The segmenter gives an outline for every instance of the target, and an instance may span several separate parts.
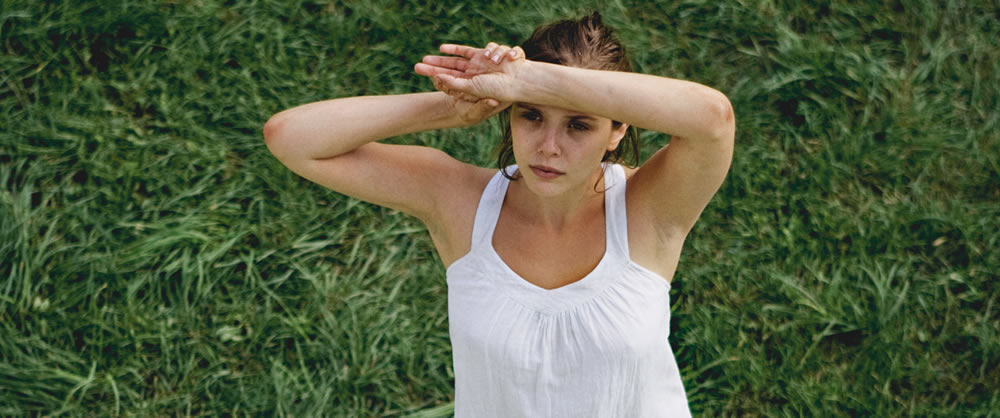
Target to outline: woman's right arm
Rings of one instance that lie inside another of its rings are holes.
[[[414,132],[472,125],[495,113],[496,107],[485,103],[460,103],[457,111],[455,99],[441,92],[395,95],[350,97],[306,104],[277,113],[266,124],[263,129],[268,149],[287,167],[303,177],[340,193],[417,216],[427,223],[447,208],[441,208],[441,200],[463,184],[453,184],[469,177],[474,167],[457,161],[441,151],[429,147],[380,144],[377,140]]]

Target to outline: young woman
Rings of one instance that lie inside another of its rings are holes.
[[[724,179],[732,157],[735,125],[732,108],[723,93],[689,81],[631,73],[623,48],[596,13],[583,19],[562,21],[538,28],[522,47],[441,45],[440,51],[450,56],[426,56],[414,71],[431,78],[438,92],[343,98],[302,105],[276,114],[263,128],[268,147],[289,168],[305,178],[352,197],[403,211],[424,221],[447,272],[450,332],[453,345],[456,417],[687,416],[689,412],[682,382],[669,342],[669,287],[687,234]],[[463,164],[434,148],[377,143],[381,139],[412,132],[474,125],[502,111],[508,124],[501,148],[499,170]],[[671,142],[636,169],[615,164],[637,147],[633,126],[671,134]]]

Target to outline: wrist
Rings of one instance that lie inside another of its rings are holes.
[[[525,59],[516,66],[516,70],[512,74],[512,81],[510,84],[510,92],[509,97],[504,98],[504,100],[512,103],[517,102],[530,102],[530,97],[534,95],[534,91],[538,89],[534,82],[536,78],[535,74],[538,70],[536,62]]]
[[[525,60],[513,74],[513,81],[511,85],[511,97],[506,101],[515,102],[525,102],[543,105],[554,105],[565,107],[556,91],[550,88],[559,77],[557,73],[563,66],[542,62]]]
[[[444,129],[470,126],[471,124],[463,119],[461,114],[457,110],[454,105],[454,99],[444,92],[437,91],[432,93],[435,95],[433,110],[428,120],[433,127],[430,129]]]

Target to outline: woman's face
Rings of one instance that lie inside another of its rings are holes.
[[[531,191],[541,196],[556,196],[586,187],[592,189],[599,173],[601,161],[605,153],[616,148],[626,132],[627,125],[623,124],[613,128],[611,119],[564,109],[524,103],[515,103],[512,108],[511,125],[513,152],[522,177]]]

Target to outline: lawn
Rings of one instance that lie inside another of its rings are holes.
[[[521,43],[535,25],[597,8],[627,46],[637,71],[698,81],[728,94],[737,116],[736,152],[728,178],[689,236],[673,283],[671,337],[693,413],[703,416],[997,416],[1000,409],[1000,83],[1000,7],[992,1],[870,1],[854,2],[745,1],[483,2],[184,0],[112,2],[0,0],[0,415],[125,415],[446,416],[452,413],[453,381],[444,272],[422,223],[402,214],[345,197],[300,179],[266,150],[260,128],[273,113],[299,104],[335,97],[429,91],[432,83],[412,72],[412,65],[444,43]],[[435,146],[464,161],[491,166],[499,131],[496,121],[469,129],[415,133],[387,141]],[[667,134],[643,132],[643,159],[669,141]]]

